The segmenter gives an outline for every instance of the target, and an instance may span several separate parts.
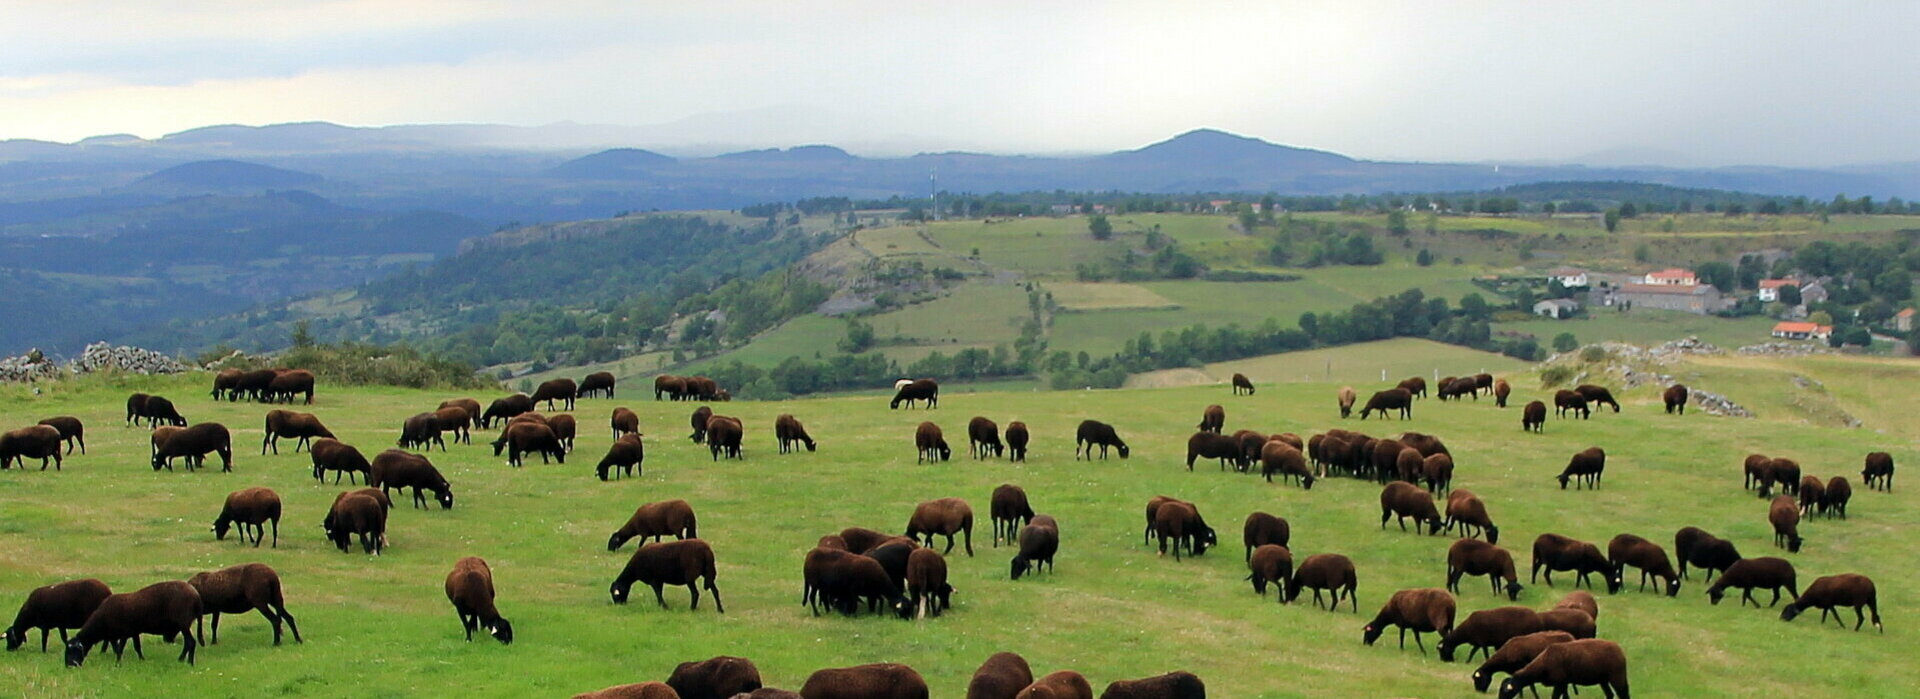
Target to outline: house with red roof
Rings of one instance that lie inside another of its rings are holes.
[[[1892,322],[1892,326],[1897,330],[1901,332],[1911,332],[1915,324],[1916,309],[1910,307],[1900,311],[1894,315]]]
[[[1647,285],[1662,286],[1694,286],[1699,284],[1696,274],[1692,271],[1680,268],[1671,268],[1649,273],[1644,276],[1642,283]]]
[[[1831,336],[1833,328],[1829,325],[1821,325],[1810,322],[1780,322],[1775,325],[1771,333],[1773,337],[1794,340],[1825,340]]]
[[[1794,279],[1787,278],[1785,279],[1765,279],[1758,282],[1756,297],[1759,301],[1769,303],[1778,301],[1780,297],[1780,289],[1789,285],[1798,288],[1799,282]]]

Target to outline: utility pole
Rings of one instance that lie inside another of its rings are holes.
[[[939,204],[937,182],[937,167],[930,172],[930,193],[932,201],[932,209],[933,219],[937,221],[941,219],[941,213]]]

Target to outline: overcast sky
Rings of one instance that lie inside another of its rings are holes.
[[[206,124],[323,120],[355,125],[431,122],[673,124],[656,148],[837,142],[866,155],[956,149],[1008,153],[1099,151],[1136,147],[1192,128],[1209,127],[1375,159],[1664,161],[1678,165],[1748,163],[1804,165],[1920,160],[1919,2],[1814,3],[1330,2],[687,2],[442,2],[431,0],[140,2],[0,0],[0,138],[72,139],[121,132],[150,137]]]

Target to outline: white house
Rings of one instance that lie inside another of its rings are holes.
[[[1641,282],[1647,285],[1662,286],[1694,286],[1699,284],[1696,274],[1689,270],[1678,268],[1671,268],[1654,272],[1648,273]]]
[[[1579,310],[1581,304],[1570,299],[1550,299],[1537,302],[1533,307],[1533,314],[1558,319],[1564,319],[1570,317]]]
[[[1567,267],[1560,267],[1549,272],[1549,279],[1560,283],[1565,288],[1585,288],[1590,286],[1590,279],[1587,271],[1582,269]]]
[[[1799,287],[1798,281],[1793,279],[1766,279],[1759,281],[1756,297],[1759,301],[1770,303],[1780,300],[1780,287],[1790,286]]]

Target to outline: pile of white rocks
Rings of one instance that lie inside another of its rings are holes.
[[[67,374],[81,374],[107,370],[146,374],[168,374],[189,371],[192,367],[160,352],[129,346],[118,346],[103,342],[87,345],[79,357],[62,366],[47,358],[37,349],[18,356],[0,358],[0,381],[16,382],[55,378]]]
[[[1740,347],[1737,351],[1743,355],[1751,355],[1785,357],[1791,357],[1835,353],[1833,349],[1816,343],[1808,342],[1770,342]]]
[[[60,368],[53,362],[47,359],[36,349],[24,355],[0,358],[0,381],[18,382],[58,377],[61,373]]]

